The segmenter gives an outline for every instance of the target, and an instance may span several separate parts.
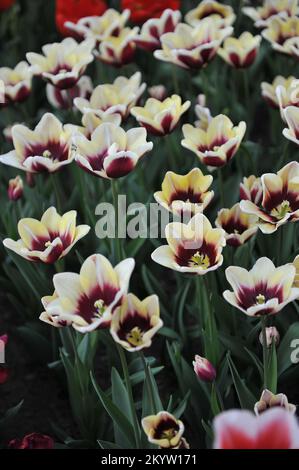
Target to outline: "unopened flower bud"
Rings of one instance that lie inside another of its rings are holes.
[[[197,376],[202,380],[206,382],[211,382],[215,380],[216,376],[216,370],[209,360],[198,355],[195,356],[195,361],[193,361],[193,364],[194,370]]]
[[[278,330],[275,328],[277,327],[267,327],[266,330],[266,341],[267,347],[271,347],[273,340],[277,346],[278,345],[280,340],[280,336]],[[263,344],[263,333],[262,330],[259,336],[259,340],[262,346]]]
[[[148,88],[148,92],[150,96],[151,97],[156,99],[162,101],[167,97],[167,91],[165,86],[163,85],[157,85]]]
[[[23,193],[23,183],[22,179],[19,175],[14,178],[9,180],[8,189],[8,196],[11,201],[16,201],[22,197]]]

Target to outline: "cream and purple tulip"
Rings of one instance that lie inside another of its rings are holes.
[[[243,268],[235,266],[228,267],[225,272],[228,281],[233,289],[233,291],[226,290],[223,294],[226,301],[250,317],[258,317],[276,314],[283,309],[286,305],[299,297],[299,288],[293,287],[296,272],[295,267],[291,264],[287,264],[276,268],[270,259],[264,257],[258,259],[253,268],[249,271]]]
[[[194,360],[192,364],[193,364],[194,371],[199,379],[205,382],[213,382],[216,378],[216,370],[209,360],[205,358],[198,355],[196,355]]]
[[[267,27],[273,18],[276,17],[283,19],[295,16],[299,14],[298,0],[264,0],[263,5],[255,8],[253,7],[243,7],[243,13],[249,17],[254,21],[254,25],[258,28],[263,28]]]
[[[263,194],[263,190],[261,180],[260,178],[255,176],[256,175],[251,175],[248,177],[244,177],[242,183],[240,183],[240,200],[247,200],[251,201],[257,205],[259,205],[262,201]]]
[[[161,448],[174,448],[178,446],[185,430],[183,422],[175,418],[173,415],[166,411],[161,411],[155,415],[148,416],[142,419],[142,427],[150,443],[157,445]]]
[[[222,47],[218,51],[218,55],[226,62],[230,65],[235,68],[247,68],[251,66],[254,62],[257,56],[259,49],[261,41],[261,36],[254,36],[248,32],[243,32],[238,38],[232,37],[226,38],[224,42]]]
[[[297,413],[296,412],[296,405],[289,403],[286,395],[282,393],[276,394],[276,395],[267,389],[263,390],[263,391],[259,401],[254,405],[254,411],[257,416],[265,412],[269,409],[273,407],[280,407],[293,414]]]
[[[98,254],[94,254],[87,258],[82,265],[79,274],[70,272],[65,272],[54,275],[53,280],[55,291],[53,296],[47,296],[42,299],[45,310],[41,315],[40,319],[56,327],[63,326],[65,322],[81,333],[86,333],[101,328],[109,328],[113,313],[120,304],[127,293],[129,282],[134,266],[134,259],[130,258],[121,261],[117,266],[113,267],[108,259],[102,255]]]
[[[9,199],[12,201],[16,201],[23,197],[23,182],[22,178],[18,175],[14,178],[9,180],[8,189],[7,191]]]
[[[135,39],[135,43],[140,47],[146,50],[153,52],[153,51],[161,48],[161,36],[166,33],[173,32],[181,19],[181,13],[170,9],[166,9],[159,18],[152,18],[146,21],[142,26],[140,32]]]
[[[3,94],[4,102],[0,101],[0,105],[6,105],[12,103],[17,103],[22,102],[27,99],[27,98],[31,92],[32,84],[32,72],[29,65],[26,61],[20,61],[14,68],[4,67],[0,67],[0,80],[3,86]]]
[[[202,0],[196,8],[190,10],[185,16],[185,21],[192,26],[197,26],[200,22],[206,18],[210,18],[220,27],[231,26],[234,22],[236,18],[233,9],[230,5],[224,5],[217,1],[213,0]]]
[[[51,264],[67,255],[74,245],[89,232],[90,228],[88,225],[76,225],[77,212],[73,210],[61,215],[59,215],[54,207],[50,207],[45,212],[40,220],[29,218],[24,218],[19,221],[18,226],[18,231],[20,239],[16,241],[6,238],[3,242],[4,246],[13,251],[20,256],[30,261],[40,261],[44,263]]]
[[[250,215],[243,212],[240,208],[240,204],[236,203],[231,209],[224,208],[219,211],[215,222],[215,226],[224,230],[227,244],[228,245],[236,247],[240,246],[247,242],[253,235],[255,235],[258,229],[257,225],[258,217],[254,215]]]

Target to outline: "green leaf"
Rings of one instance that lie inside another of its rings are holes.
[[[277,370],[277,361],[276,346],[274,341],[273,341],[269,352],[269,356],[267,370],[267,384],[269,389],[272,393],[276,394],[277,390],[277,381],[278,377]]]
[[[115,405],[121,410],[131,423],[133,427],[133,419],[130,407],[130,403],[127,390],[117,370],[113,367],[111,372],[112,392],[112,400]],[[115,421],[113,422],[114,430],[115,442],[119,445],[124,448],[131,448],[130,443],[127,438]]]
[[[277,351],[278,371],[278,377],[290,367],[294,364],[291,359],[291,356],[295,349],[294,348],[299,347],[299,322],[297,322],[292,324],[289,328],[281,341]],[[295,340],[297,340],[297,345],[295,344]]]
[[[36,331],[34,323],[27,326],[26,325],[17,327],[15,331],[20,337],[25,344],[28,349],[37,360],[42,363],[48,363],[51,358],[51,346],[50,341],[37,331]]]
[[[191,391],[188,391],[187,393],[181,402],[178,406],[172,413],[178,420],[184,413],[190,397]]]
[[[135,439],[133,427],[128,419],[118,407],[108,398],[103,390],[99,386],[96,382],[92,371],[90,374],[92,383],[99,398],[103,406],[115,424],[120,427],[122,431],[127,437],[132,447],[134,447],[135,443]]]
[[[123,448],[114,443],[108,441],[100,440],[99,440],[97,441],[101,449],[115,449],[119,450]]]
[[[245,380],[241,378],[230,356],[230,354],[227,355],[228,359],[229,367],[230,369],[234,384],[239,400],[241,407],[243,408],[252,410],[256,401],[256,399],[249,389],[248,388],[245,383]]]

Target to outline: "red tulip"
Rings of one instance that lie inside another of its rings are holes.
[[[121,5],[122,10],[129,9],[131,12],[131,21],[138,23],[142,23],[151,18],[159,17],[163,12],[167,8],[174,10],[180,9],[180,0],[157,0],[150,2],[147,0],[122,0]]]
[[[54,442],[52,438],[46,435],[36,433],[32,433],[27,435],[22,439],[14,439],[10,441],[8,447],[11,449],[53,449],[54,445]]]
[[[107,8],[106,1],[102,0],[56,0],[56,24],[57,28],[62,35],[66,36],[70,36],[70,31],[64,27],[64,23],[67,21],[77,22],[80,18],[90,16],[97,16],[102,14]]]
[[[3,11],[11,7],[15,2],[15,0],[0,0],[0,11]]]

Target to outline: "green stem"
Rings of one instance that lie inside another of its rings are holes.
[[[221,208],[224,208],[225,206],[224,190],[223,181],[222,168],[218,168],[217,170],[218,178],[218,182],[219,192],[220,196]]]
[[[180,91],[179,86],[177,75],[177,70],[175,65],[172,65],[171,67],[172,71],[172,75],[174,90],[175,94],[180,95]]]
[[[118,215],[119,217],[118,210],[118,192],[117,183],[115,179],[111,179],[111,186],[113,201],[115,212],[115,236],[116,256],[117,262],[119,262],[123,259],[122,253],[122,249],[120,240],[118,234]]]
[[[147,389],[148,394],[150,402],[152,413],[153,411],[156,415],[158,412],[158,411],[155,405],[154,394],[151,385],[151,381],[149,375],[148,368],[143,351],[140,351],[140,357],[141,357],[145,373],[145,378]]]
[[[52,178],[52,182],[55,195],[57,208],[59,214],[62,214],[62,208],[60,191],[57,180],[57,175],[53,174],[51,176]]]
[[[134,432],[136,444],[137,448],[140,448],[140,430],[136,412],[136,410],[133,396],[132,387],[129,374],[128,366],[124,350],[122,348],[118,343],[117,345],[117,349],[120,357],[124,378],[128,394],[133,422]]]
[[[267,320],[265,315],[261,319],[262,335],[263,359],[264,379],[264,384],[263,382],[264,390],[268,388],[267,372],[268,362],[268,350],[267,345],[266,330]]]

